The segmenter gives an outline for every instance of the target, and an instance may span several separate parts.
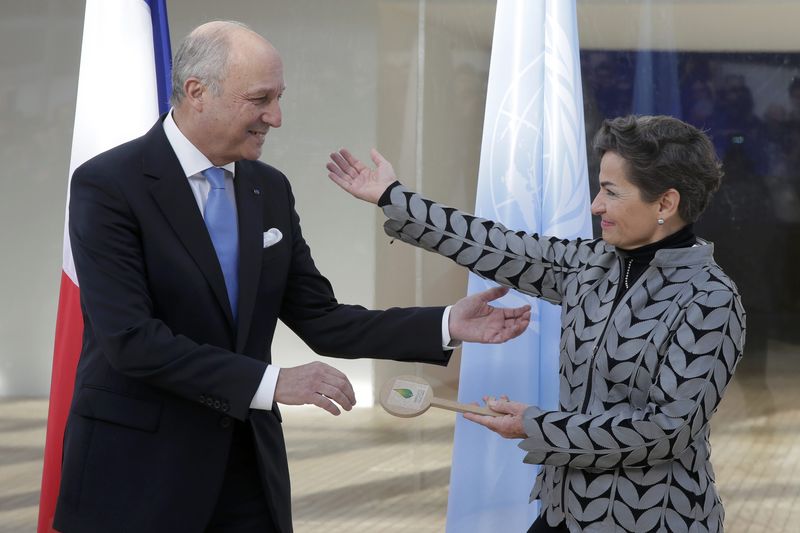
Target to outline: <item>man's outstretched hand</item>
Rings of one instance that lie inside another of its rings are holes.
[[[371,149],[371,158],[376,167],[371,170],[345,148],[330,154],[331,161],[326,164],[329,178],[346,191],[357,198],[371,203],[376,204],[386,189],[397,180],[396,175],[391,164],[375,149]]]
[[[530,305],[514,308],[498,308],[492,306],[488,303],[505,295],[509,289],[502,287],[495,287],[461,299],[451,308],[449,319],[449,329],[452,340],[483,343],[501,343],[518,336],[526,329],[530,321]]]

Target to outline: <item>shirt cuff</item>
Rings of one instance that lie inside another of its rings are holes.
[[[274,396],[278,378],[280,367],[272,364],[268,365],[257,390],[250,404],[250,409],[271,410],[274,402]]]
[[[450,313],[452,306],[447,306],[444,310],[442,320],[441,332],[442,334],[442,343],[443,349],[447,350],[451,350],[461,345],[461,341],[453,341],[450,334],[449,329],[449,319]]]

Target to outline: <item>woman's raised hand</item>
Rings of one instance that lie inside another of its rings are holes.
[[[346,149],[342,149],[330,154],[331,162],[327,162],[328,177],[347,192],[359,199],[376,204],[386,189],[397,180],[396,176],[391,164],[375,149],[371,150],[371,159],[375,165],[374,169],[369,168],[356,158]]]

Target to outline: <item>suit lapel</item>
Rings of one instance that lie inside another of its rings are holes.
[[[167,139],[160,120],[147,135],[147,143],[143,157],[144,175],[154,178],[150,191],[170,225],[209,283],[230,325],[233,326],[233,319],[221,268],[208,232],[182,168]]]
[[[236,351],[241,353],[245,346],[248,335],[258,291],[261,269],[263,245],[263,201],[261,196],[264,192],[257,184],[249,169],[249,165],[237,163],[235,183],[239,228],[239,296],[238,323],[236,339]]]

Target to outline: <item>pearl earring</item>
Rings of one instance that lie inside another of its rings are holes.
[[[663,218],[658,218],[657,221],[658,225],[663,225],[664,223],[665,222]]]

